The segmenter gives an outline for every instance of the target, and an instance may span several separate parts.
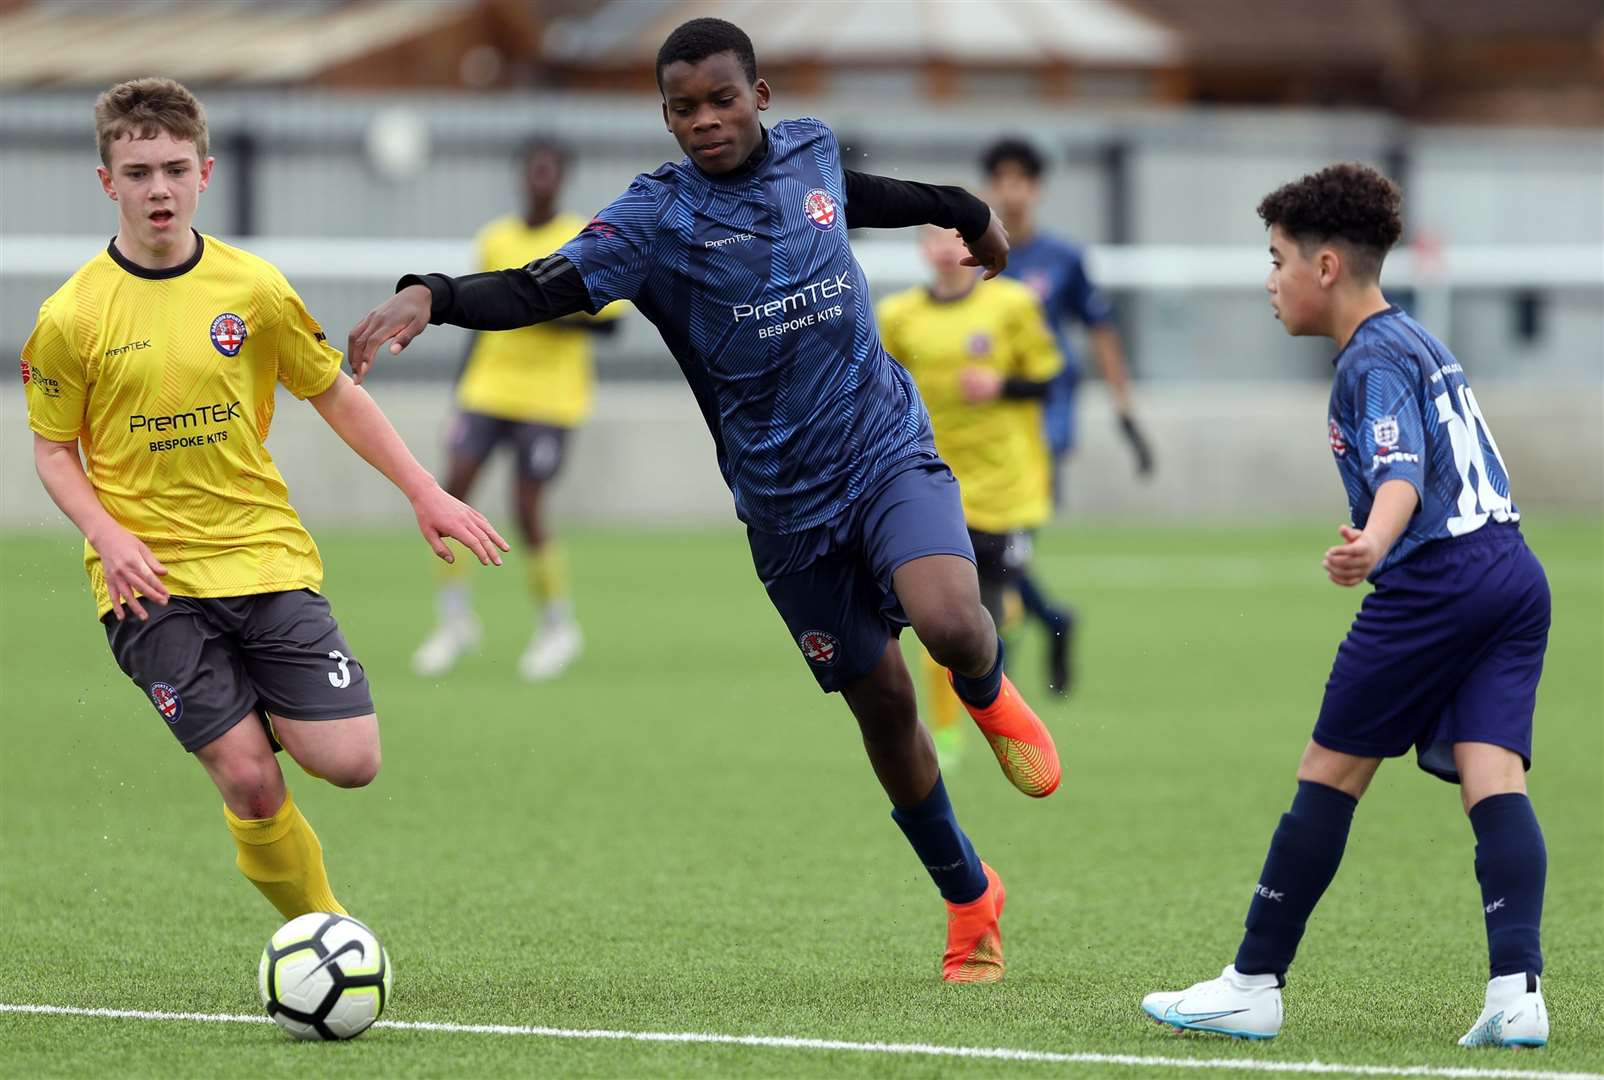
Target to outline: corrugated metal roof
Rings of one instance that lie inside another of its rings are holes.
[[[301,0],[267,3],[214,0],[148,0],[124,3],[38,3],[0,16],[0,86],[105,85],[121,79],[158,73],[198,85],[233,84],[278,84],[304,81],[323,70],[432,29],[461,7],[459,0],[376,0],[338,4]]]

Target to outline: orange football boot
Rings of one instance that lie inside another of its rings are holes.
[[[994,870],[983,862],[982,866],[988,882],[986,891],[976,900],[963,904],[948,903],[948,929],[947,944],[943,959],[943,979],[950,982],[995,982],[1003,979],[1004,965],[999,923],[1006,897],[1003,883]]]
[[[977,708],[967,702],[963,704],[989,743],[1007,779],[1020,791],[1031,797],[1042,798],[1057,790],[1061,777],[1060,760],[1051,734],[1005,674],[996,700],[989,707]]]

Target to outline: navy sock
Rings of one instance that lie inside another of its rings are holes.
[[[1484,798],[1468,811],[1476,838],[1475,869],[1482,893],[1489,952],[1491,978],[1518,973],[1542,974],[1543,959],[1540,947],[1540,926],[1547,866],[1546,848],[1540,827],[1527,795],[1519,793],[1505,793]]]
[[[892,816],[925,866],[943,898],[951,903],[967,903],[977,899],[985,892],[988,883],[982,865],[969,840],[959,827],[942,779],[938,776],[935,785],[923,802],[910,809],[893,808]]]
[[[1067,612],[1055,606],[1046,596],[1029,572],[1024,570],[1017,570],[1012,573],[1012,579],[1027,613],[1041,621],[1052,634],[1060,637],[1068,630],[1070,619]]]
[[[990,672],[978,677],[969,677],[954,671],[952,685],[958,697],[968,704],[980,708],[988,707],[995,701],[1000,692],[1004,666],[1004,645],[999,637],[995,662]]]
[[[1341,860],[1357,799],[1335,788],[1309,781],[1300,781],[1290,811],[1283,815],[1276,830],[1245,921],[1246,933],[1236,956],[1235,967],[1240,973],[1284,975],[1291,963],[1313,909],[1333,879]]]

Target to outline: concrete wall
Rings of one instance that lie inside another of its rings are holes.
[[[1082,403],[1083,447],[1070,472],[1068,517],[1218,521],[1283,518],[1343,520],[1346,508],[1327,445],[1327,388],[1313,384],[1198,383],[1186,387],[1146,386],[1139,389],[1140,413],[1155,445],[1159,468],[1153,480],[1138,484],[1100,387],[1091,387]],[[611,524],[735,523],[730,497],[717,472],[710,437],[683,385],[623,383],[604,386],[595,420],[576,438],[569,468],[557,491],[557,515],[564,520]],[[1517,501],[1527,513],[1604,511],[1604,388],[1477,381],[1478,394],[1511,471]],[[284,397],[268,444],[288,481],[293,501],[310,526],[411,526],[406,505],[386,482],[340,443],[310,407]],[[0,395],[0,529],[58,528],[66,525],[33,476],[22,392],[10,385]],[[384,381],[382,375],[369,386],[408,442],[425,462],[438,469],[449,404],[440,385]],[[499,461],[485,476],[475,501],[497,522],[506,522],[507,462]]]

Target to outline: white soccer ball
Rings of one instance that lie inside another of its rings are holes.
[[[313,912],[292,919],[274,934],[261,955],[258,982],[262,1002],[276,1023],[295,1037],[307,1040],[344,1040],[360,1035],[381,1015],[390,993],[391,971],[387,953],[367,926],[348,916]]]

